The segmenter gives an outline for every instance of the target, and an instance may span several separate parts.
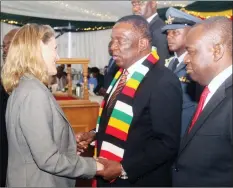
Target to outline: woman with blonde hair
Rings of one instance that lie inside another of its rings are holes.
[[[46,86],[48,82],[48,77],[57,73],[55,62],[58,60],[57,49],[54,30],[50,26],[33,24],[28,24],[19,29],[13,39],[2,72],[2,80],[4,88],[10,95],[7,105],[6,120],[7,131],[9,151],[7,177],[7,186],[12,187],[23,187],[27,186],[34,187],[70,186],[75,187],[75,177],[91,178],[100,171],[103,167],[92,158],[83,158],[77,154],[76,139],[71,127],[62,110]]]

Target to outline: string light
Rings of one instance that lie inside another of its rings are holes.
[[[224,16],[232,20],[232,9],[218,12],[203,12],[191,11],[187,10],[184,8],[181,9],[181,10],[187,13],[200,18],[203,19],[204,19],[215,16]]]
[[[21,25],[20,23],[14,20],[8,20],[8,19],[1,19],[1,22],[7,23],[7,24],[15,24],[15,25]],[[22,25],[23,25],[23,24]]]
[[[95,26],[94,27],[80,28],[76,28],[75,31],[94,31],[103,30],[110,29],[113,27],[111,26],[98,26],[100,27]],[[3,19],[1,19],[1,23],[2,22],[9,24],[15,25],[19,25],[21,26],[25,24],[26,23],[21,23],[17,21],[13,20]]]
[[[184,3],[177,3],[174,1],[157,1],[157,5],[158,4],[165,7],[173,6],[174,7],[183,7],[187,6],[187,3],[183,4]]]

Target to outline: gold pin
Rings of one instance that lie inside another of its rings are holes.
[[[175,19],[169,15],[168,19],[164,22],[167,24],[172,24],[172,21]]]

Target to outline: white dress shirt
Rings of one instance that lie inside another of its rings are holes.
[[[148,18],[147,19],[148,23],[150,23],[153,19],[154,17],[158,15],[158,13],[156,13],[154,14]]]
[[[179,62],[177,66],[178,67],[184,60],[184,58],[187,53],[187,51],[185,52],[181,55],[178,57],[176,52],[174,52],[175,58],[177,58]]]
[[[130,66],[127,70],[129,74],[127,76],[127,82],[129,79],[137,69],[137,67],[141,65],[148,56],[149,54],[145,56]],[[108,100],[109,102],[109,98],[110,100],[112,94],[113,94],[116,89],[121,78],[122,77],[120,77],[112,90],[109,96]]]
[[[232,75],[232,65],[230,66],[220,73],[209,83],[208,88],[210,92],[207,97],[203,106],[203,110],[204,108],[214,94],[221,85],[228,77]]]

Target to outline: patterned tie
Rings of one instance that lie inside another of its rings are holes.
[[[190,134],[190,132],[199,116],[201,114],[203,107],[204,104],[207,97],[210,92],[207,86],[206,86],[201,95],[200,100],[198,104],[197,109],[193,118],[190,126],[188,131]]]
[[[112,105],[116,102],[116,98],[117,96],[122,90],[126,83],[127,77],[128,73],[129,74],[127,70],[124,70],[124,72],[121,77],[116,89],[115,90],[111,96],[111,97],[108,102],[107,108],[111,108]]]
[[[172,65],[171,70],[174,72],[176,68],[179,63],[178,59],[176,57],[175,60]]]

